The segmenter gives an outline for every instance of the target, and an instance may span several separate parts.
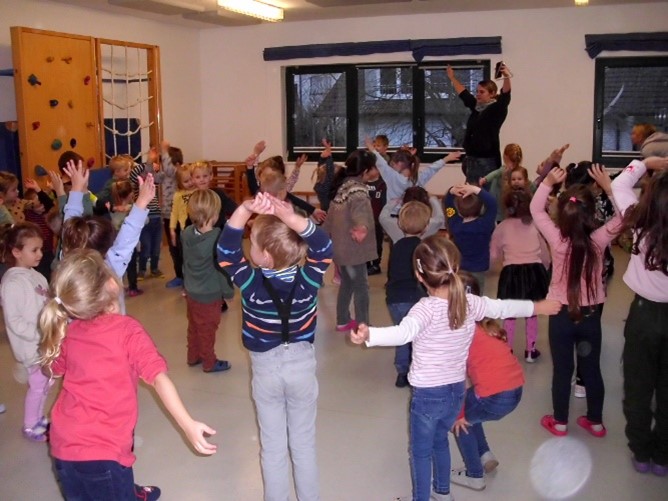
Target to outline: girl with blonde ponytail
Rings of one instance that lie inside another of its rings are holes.
[[[162,402],[198,453],[210,455],[216,452],[216,446],[208,442],[204,436],[215,434],[215,430],[191,418],[166,372],[167,365],[148,334],[137,320],[120,314],[118,300],[121,285],[115,273],[107,266],[99,252],[88,249],[72,250],[60,263],[51,283],[48,300],[39,317],[39,325],[43,335],[40,347],[42,365],[54,376],[63,378],[62,388],[52,409],[50,441],[55,471],[65,499],[78,499],[82,493],[95,493],[99,499],[136,499],[132,466],[136,458],[133,452],[133,434],[138,414],[137,387],[139,377],[155,389]]]
[[[362,324],[350,334],[352,342],[359,344],[366,342],[367,346],[395,346],[413,342],[413,356],[408,378],[412,388],[409,429],[411,473],[413,485],[413,500],[426,501],[430,499],[432,486],[431,475],[433,470],[435,478],[433,483],[436,499],[450,501],[450,454],[448,444],[448,433],[454,424],[462,404],[465,392],[466,362],[476,323],[484,318],[528,317],[537,314],[553,314],[559,310],[560,305],[553,301],[534,302],[510,300],[494,300],[469,294],[459,272],[460,254],[454,243],[438,234],[427,238],[420,243],[414,252],[414,267],[417,280],[424,285],[429,295],[418,302],[397,326],[377,328]]]

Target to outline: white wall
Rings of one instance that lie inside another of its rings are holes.
[[[30,0],[0,0],[0,69],[12,68],[10,26],[20,26],[111,39],[156,45],[160,46],[161,60],[163,119],[164,137],[183,149],[187,160],[203,158],[201,109],[203,101],[199,90],[201,75],[199,53],[199,30],[164,24],[134,17],[113,15],[94,10],[69,6],[59,3]],[[13,77],[0,77],[0,121],[16,120]]]
[[[304,65],[380,61],[411,61],[410,54],[403,53],[368,56],[294,60],[286,62],[263,62],[262,52],[265,47],[310,44],[400,39],[502,36],[503,56],[490,56],[493,62],[503,58],[514,73],[512,101],[508,118],[501,132],[501,143],[516,142],[523,146],[526,167],[531,171],[554,148],[568,142],[572,145],[565,159],[574,161],[591,158],[593,134],[594,61],[584,51],[584,34],[665,31],[668,17],[668,2],[636,5],[444,14],[382,17],[301,23],[267,24],[241,28],[205,30],[201,35],[203,123],[205,154],[211,158],[244,159],[258,138],[267,140],[269,154],[279,154],[285,149],[284,102],[282,67],[289,65]],[[462,176],[457,168],[440,173],[428,186],[429,191],[440,192]],[[303,174],[296,189],[308,189],[311,185],[310,176]],[[603,53],[608,56],[639,54]]]

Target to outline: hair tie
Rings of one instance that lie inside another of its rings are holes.
[[[63,305],[63,303],[61,299],[57,296],[56,296],[53,298],[55,302],[59,305]]]
[[[572,196],[569,199],[569,201],[573,203],[577,203],[578,201],[578,199],[576,197]]]
[[[416,266],[418,270],[419,273],[423,274],[424,272],[421,262],[419,258],[417,258],[416,261]]]

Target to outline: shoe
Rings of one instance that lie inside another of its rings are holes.
[[[653,474],[657,476],[664,477],[668,474],[668,465],[662,465],[652,462],[651,465],[651,470]]]
[[[545,428],[551,433],[556,436],[565,436],[568,434],[567,427],[567,423],[562,423],[555,420],[553,415],[546,415],[541,418],[540,424]],[[557,429],[556,426],[561,424],[565,429]]]
[[[146,279],[147,277],[146,271],[139,271],[137,275],[137,279],[138,281],[142,281]]]
[[[193,362],[187,362],[187,364],[189,367],[193,367],[201,364],[204,361],[200,358]]]
[[[221,313],[224,313],[228,311],[229,310],[229,306],[225,300],[222,301],[221,309]]]
[[[472,489],[478,491],[484,490],[486,486],[484,478],[476,478],[470,477],[466,475],[466,467],[456,469],[452,469],[450,479],[451,483]]]
[[[396,378],[395,385],[398,388],[403,388],[409,386],[409,382],[406,373],[399,373]]]
[[[151,270],[150,275],[153,278],[162,278],[164,277],[164,273],[158,269],[156,270]]]
[[[633,466],[636,472],[644,474],[647,473],[651,470],[651,464],[649,461],[645,462],[638,461],[635,456],[636,455],[632,455],[631,460]]]
[[[348,332],[354,329],[356,329],[358,323],[354,320],[350,320],[348,323],[344,324],[337,324],[336,327],[336,331],[339,332]]]
[[[168,288],[174,288],[181,287],[183,284],[183,279],[179,278],[180,277],[176,277],[166,282],[165,287]]]
[[[433,491],[432,492],[430,496],[430,501],[454,501],[454,497],[452,493],[444,494],[437,493]]]
[[[143,294],[144,292],[143,290],[139,289],[129,289],[128,294],[129,297],[136,297]]]
[[[532,349],[534,350],[528,351],[525,350],[525,361],[528,363],[533,363],[541,356],[541,352],[536,349]]]
[[[490,473],[495,470],[499,466],[499,462],[491,451],[488,451],[482,454],[480,459],[486,474]]]
[[[50,427],[50,423],[49,419],[45,416],[42,416],[38,422],[33,426],[32,430],[36,433],[40,433],[44,434],[48,433]]]
[[[592,422],[585,416],[581,416],[577,418],[577,424],[594,436],[598,438],[602,438],[606,436],[607,432],[606,428],[604,427],[602,423],[596,423]],[[594,429],[594,426],[601,426],[601,429]]]
[[[585,386],[576,384],[574,386],[574,397],[579,398],[586,398],[586,390]]]
[[[4,413],[5,411],[6,413],[6,408],[5,404],[0,403],[0,414]]]
[[[369,276],[381,274],[382,272],[379,266],[375,265],[372,265],[367,267],[367,275]]]
[[[156,486],[142,486],[134,483],[134,488],[135,496],[137,500],[146,501],[155,501],[159,499],[161,494],[160,488]]]
[[[211,369],[207,370],[206,369],[202,370],[206,373],[210,373],[219,372],[230,370],[231,366],[229,362],[224,360],[216,360],[215,364],[214,365]]]
[[[47,442],[47,436],[46,431],[41,431],[41,429],[29,428],[23,428],[22,431],[23,436],[27,439],[34,442]]]

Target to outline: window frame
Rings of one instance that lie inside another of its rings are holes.
[[[344,161],[350,153],[358,148],[351,146],[360,144],[359,132],[358,73],[359,69],[411,68],[413,73],[412,122],[414,141],[412,145],[416,149],[421,161],[429,163],[440,159],[448,153],[454,151],[463,151],[462,148],[453,147],[447,148],[424,148],[425,118],[425,88],[424,69],[445,68],[450,64],[453,68],[474,66],[481,67],[484,79],[491,79],[491,59],[479,59],[455,60],[439,60],[417,63],[413,61],[316,65],[289,66],[284,68],[285,102],[285,120],[288,161],[295,161],[301,154],[306,154],[309,161],[316,161],[322,149],[319,145],[314,147],[295,147],[296,126],[293,118],[295,102],[292,84],[296,75],[324,73],[344,73],[346,80],[346,147],[333,147],[332,156],[335,161]],[[400,86],[400,74],[397,73],[396,82]],[[390,153],[395,150],[397,145],[391,145]]]
[[[593,145],[592,158],[594,163],[601,163],[609,167],[624,167],[634,159],[641,159],[640,151],[620,151],[614,154],[605,154],[603,150],[603,111],[605,107],[604,97],[605,72],[606,68],[638,68],[662,66],[668,67],[668,56],[634,56],[630,57],[608,57],[596,58],[595,67],[593,128]]]

